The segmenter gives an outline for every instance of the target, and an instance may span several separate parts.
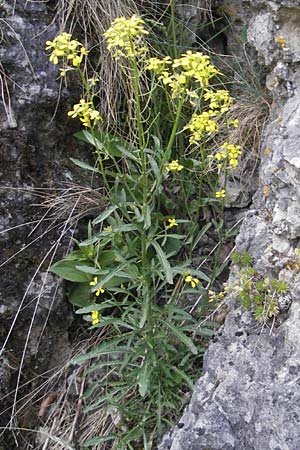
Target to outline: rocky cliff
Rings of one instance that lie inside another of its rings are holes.
[[[228,300],[230,311],[223,327],[210,345],[204,359],[204,374],[197,383],[191,402],[177,426],[164,438],[159,450],[299,450],[300,446],[300,367],[299,332],[300,308],[299,304],[300,278],[298,267],[290,268],[289,262],[295,260],[295,248],[300,247],[300,145],[300,6],[298,1],[278,0],[252,0],[205,2],[230,18],[231,28],[227,29],[227,46],[242,58],[241,48],[233,40],[233,34],[247,31],[247,49],[267,74],[266,84],[272,103],[269,123],[265,131],[261,155],[260,186],[237,239],[237,250],[246,250],[253,256],[257,270],[264,275],[286,280],[289,285],[289,299],[273,325],[259,326],[250,312],[245,312],[233,298]],[[57,71],[47,60],[44,50],[44,42],[56,34],[57,26],[53,21],[52,2],[6,1],[0,2],[1,34],[0,58],[1,104],[0,108],[1,210],[0,229],[2,273],[0,284],[0,337],[3,348],[0,361],[0,390],[3,409],[0,422],[5,425],[11,416],[15,384],[24,385],[20,392],[20,398],[36,386],[31,380],[47,370],[62,364],[69,351],[70,344],[67,327],[71,320],[61,285],[46,271],[57,248],[67,248],[68,242],[63,239],[67,231],[72,236],[75,224],[64,219],[59,223],[48,215],[49,203],[45,203],[45,218],[33,204],[44,202],[45,192],[54,183],[64,189],[81,175],[70,166],[68,158],[80,151],[71,138],[73,130],[65,117],[69,93],[59,84]],[[12,434],[1,443],[4,450],[16,448]],[[28,409],[28,415],[37,417],[37,406]],[[24,427],[34,422],[25,415],[22,420]],[[229,280],[233,283],[237,275],[234,267]],[[203,16],[192,13],[193,24]],[[19,366],[24,369],[25,378],[20,378]]]
[[[275,323],[263,327],[258,325],[251,313],[242,309],[232,299],[228,301],[231,310],[223,327],[210,345],[205,357],[204,373],[197,384],[191,401],[179,423],[163,441],[160,450],[297,450],[300,445],[300,391],[299,370],[300,366],[299,331],[300,308],[299,299],[300,282],[299,267],[290,267],[289,261],[295,261],[295,248],[299,247],[300,229],[299,189],[300,173],[300,6],[299,1],[273,1],[253,0],[237,2],[222,2],[222,7],[231,17],[233,29],[239,30],[246,25],[248,45],[255,49],[259,63],[267,69],[266,85],[273,99],[269,123],[264,134],[264,142],[261,151],[260,186],[254,199],[253,208],[244,221],[237,239],[237,250],[246,250],[253,256],[257,270],[267,276],[274,276],[289,283],[290,299],[282,309]],[[234,282],[236,275],[233,270],[229,282]]]

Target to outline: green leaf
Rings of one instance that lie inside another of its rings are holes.
[[[94,167],[93,167],[86,163],[77,159],[73,158],[69,158],[73,163],[83,169],[88,170],[93,172],[102,173],[99,170]]]
[[[191,275],[208,282],[209,284],[211,281],[211,279],[203,272],[199,270],[194,270],[192,269],[191,271]]]
[[[210,329],[206,327],[199,327],[197,330],[197,334],[199,334],[211,337],[215,335],[216,331]]]
[[[148,365],[148,361],[144,361],[144,363],[140,370],[138,374],[138,378],[139,392],[142,398],[143,398],[147,395],[149,383],[151,371]]]
[[[192,245],[192,250],[194,250],[199,242],[209,229],[210,228],[212,224],[210,223],[208,223],[202,228],[195,238]]]
[[[94,219],[92,223],[94,225],[98,224],[102,222],[112,214],[117,208],[117,206],[116,205],[112,205],[105,210],[98,216]]]
[[[99,273],[99,269],[95,269],[94,267],[83,265],[76,265],[75,267],[78,271],[93,275],[98,275]]]
[[[117,144],[116,147],[120,152],[122,155],[123,156],[132,160],[136,162],[140,162],[138,158],[132,153],[125,148],[121,145]]]
[[[85,259],[85,256],[83,251],[81,250],[76,250],[71,252],[63,259],[66,260],[75,260],[79,261],[80,260]]]
[[[121,273],[132,261],[133,263],[132,259],[131,261],[126,261],[116,268],[112,270],[110,270],[108,274],[103,278],[99,280],[98,284],[95,286],[95,290],[103,286],[106,287],[108,282],[114,277],[117,275],[120,276],[120,275],[124,275],[125,280],[128,275],[129,280],[131,278],[130,275],[130,274],[125,273]]]
[[[180,377],[182,379],[186,382],[191,390],[193,390],[194,386],[194,384],[190,377],[182,370],[177,367],[173,366],[172,367],[173,369]]]
[[[142,212],[144,219],[144,227],[142,227],[146,230],[150,228],[151,224],[151,210],[149,205],[145,205],[143,208]]]
[[[183,344],[194,354],[198,354],[198,350],[191,339],[183,333],[171,323],[163,320],[161,320]]]
[[[87,130],[84,130],[77,133],[75,133],[75,137],[76,137],[80,140],[85,141],[83,142],[89,143],[95,147],[102,149],[103,145],[101,141],[98,139],[95,131],[93,134]]]
[[[83,283],[82,283],[74,289],[68,298],[68,301],[72,304],[76,306],[85,307],[89,304],[90,300],[89,301],[90,295],[90,288],[89,284]]]
[[[153,241],[151,245],[155,248],[157,256],[162,267],[165,273],[165,277],[167,281],[169,284],[173,284],[173,277],[171,267],[167,258],[165,254],[160,246],[157,241]]]
[[[89,352],[76,357],[69,362],[72,364],[78,364],[96,357],[103,355],[111,355],[114,353],[119,354],[128,352],[127,346],[122,346],[118,344],[123,341],[126,334],[125,332],[124,335],[117,338],[114,338],[109,341],[97,346]]]
[[[57,262],[51,266],[49,270],[53,273],[57,275],[66,280],[74,282],[88,282],[90,279],[90,275],[87,274],[80,271],[75,267],[78,263],[78,261],[74,260],[73,260],[64,259]]]
[[[101,443],[116,439],[118,436],[118,434],[116,433],[108,435],[96,437],[88,440],[83,443],[83,447],[90,447],[95,445]]]
[[[153,173],[156,179],[157,178],[158,178],[160,174],[160,171],[157,163],[154,158],[149,155],[148,157],[151,168]]]

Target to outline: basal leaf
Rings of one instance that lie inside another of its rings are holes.
[[[51,266],[49,270],[53,273],[59,276],[64,279],[69,281],[82,283],[83,282],[87,282],[89,281],[91,277],[86,273],[84,273],[75,268],[78,263],[78,261],[74,260],[62,259]]]

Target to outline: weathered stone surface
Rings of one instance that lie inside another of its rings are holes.
[[[53,16],[47,8],[49,2],[0,1],[1,33],[0,56],[0,74],[3,90],[0,94],[0,241],[1,245],[0,270],[0,392],[6,395],[1,404],[0,424],[4,426],[10,420],[12,397],[20,370],[20,384],[26,381],[26,388],[20,391],[19,398],[32,388],[31,378],[62,363],[69,351],[68,325],[72,319],[62,288],[51,274],[47,274],[47,269],[56,250],[62,252],[66,241],[62,238],[63,226],[56,228],[54,219],[38,223],[44,213],[32,204],[42,202],[45,188],[50,188],[54,181],[61,183],[72,180],[72,171],[68,156],[75,156],[77,151],[71,144],[71,129],[66,134],[66,91],[60,88],[58,68],[49,63],[45,50],[45,41],[54,37],[58,30],[52,22]],[[16,448],[12,433],[3,438],[1,432],[0,447],[6,449]],[[61,102],[53,118],[60,96]]]
[[[237,250],[247,250],[252,254],[256,268],[263,275],[276,277],[289,283],[289,295],[282,299],[280,308],[281,312],[275,322],[264,326],[257,324],[251,313],[240,308],[238,299],[227,299],[231,309],[222,328],[205,355],[204,374],[197,384],[191,401],[179,423],[165,438],[159,448],[165,450],[300,450],[300,366],[299,333],[300,307],[299,298],[300,282],[297,268],[289,267],[290,260],[296,262],[295,249],[300,243],[300,209],[299,205],[300,167],[300,88],[299,81],[300,73],[299,56],[300,52],[299,29],[300,3],[295,1],[253,1],[219,2],[231,9],[232,18],[241,26],[241,22],[248,25],[248,42],[255,47],[261,62],[268,71],[267,86],[274,99],[269,124],[265,131],[260,174],[260,186],[255,197],[253,210],[246,216],[237,240]],[[229,282],[233,282],[238,274],[233,266]]]

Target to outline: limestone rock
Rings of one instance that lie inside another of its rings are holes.
[[[300,384],[299,373],[300,363],[299,330],[300,311],[299,294],[300,285],[295,250],[300,241],[300,209],[299,205],[300,167],[300,67],[299,63],[300,47],[299,33],[300,27],[300,3],[293,1],[248,0],[229,2],[221,2],[231,10],[233,26],[241,27],[241,22],[247,26],[248,41],[256,50],[260,61],[268,72],[267,86],[274,99],[269,122],[265,133],[260,172],[260,186],[255,196],[253,211],[246,216],[237,239],[237,250],[246,250],[253,256],[255,268],[264,276],[275,276],[289,283],[289,293],[280,300],[280,314],[274,323],[262,326],[255,321],[251,313],[240,308],[238,299],[228,301],[231,308],[224,325],[210,345],[205,357],[203,375],[197,383],[190,403],[176,427],[167,434],[160,446],[159,450],[299,450],[300,440]],[[234,282],[237,275],[233,270],[228,283]],[[295,263],[295,269],[288,266],[291,261]]]

